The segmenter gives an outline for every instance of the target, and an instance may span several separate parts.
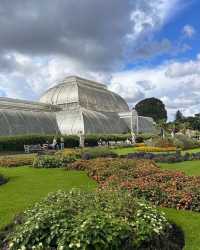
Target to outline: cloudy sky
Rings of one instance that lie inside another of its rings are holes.
[[[170,119],[172,119],[177,109],[179,109],[188,115],[200,112],[200,22],[199,18],[200,0],[194,0],[66,0],[16,0],[12,1],[0,0],[0,96],[34,100],[38,99],[42,92],[67,75],[77,75],[101,81],[107,84],[108,88],[118,93],[124,97],[131,107],[138,101],[144,98],[153,96],[162,99],[167,107]]]

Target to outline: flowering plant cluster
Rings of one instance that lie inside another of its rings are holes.
[[[119,188],[123,190],[128,190],[135,196],[146,199],[156,205],[173,208],[196,211],[200,212],[200,177],[196,177],[186,176],[183,172],[166,171],[159,168],[153,161],[147,160],[116,159],[102,159],[104,158],[90,161],[78,161],[69,166],[75,170],[77,165],[79,169],[86,169],[89,175],[99,183],[101,188]]]
[[[67,193],[60,191],[50,195],[31,209],[27,210],[23,215],[20,224],[16,225],[13,232],[8,236],[7,243],[7,247],[11,250],[24,249],[39,249],[43,250],[50,249],[66,250],[73,249],[89,250],[93,249],[96,250],[101,249],[110,250],[108,249],[119,250],[144,249],[148,250],[153,249],[169,249],[180,250],[181,248],[176,240],[173,239],[173,228],[166,219],[164,215],[145,203],[137,200],[128,192],[117,191],[113,192],[104,191],[91,193],[78,190],[73,190]]]
[[[32,164],[34,160],[35,156],[34,154],[26,155],[25,154],[23,155],[8,156],[4,156],[0,157],[0,166],[3,167],[17,167],[21,166],[32,165]]]
[[[40,156],[36,156],[34,160],[32,166],[36,168],[61,168],[67,166],[67,164],[68,164],[75,161],[77,159],[76,156],[72,155],[64,156],[65,157],[57,156],[44,155]]]
[[[142,152],[169,152],[176,151],[176,147],[169,146],[167,147],[161,147],[145,146],[141,146],[137,148],[137,151]]]

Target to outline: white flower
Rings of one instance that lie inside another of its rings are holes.
[[[77,248],[80,248],[80,242],[79,242],[76,244]]]

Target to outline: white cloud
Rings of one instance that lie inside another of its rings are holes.
[[[113,76],[109,88],[116,91],[122,95],[127,101],[131,100],[130,96],[136,97],[129,104],[133,106],[137,102],[143,98],[140,97],[156,97],[161,99],[165,103],[167,108],[169,112],[169,117],[171,120],[174,116],[175,112],[179,109],[183,111],[185,115],[190,115],[196,113],[200,111],[200,70],[199,72],[200,64],[200,58],[198,55],[195,60],[186,62],[169,62],[160,66],[153,68],[145,68],[116,73]],[[135,95],[140,91],[140,96]],[[143,87],[146,83],[146,88]]]
[[[194,27],[190,25],[188,25],[188,24],[184,26],[182,31],[185,36],[189,38],[191,38],[195,35],[196,31]]]

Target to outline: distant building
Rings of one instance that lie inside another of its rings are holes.
[[[39,134],[78,134],[107,133],[125,133],[131,130],[142,132],[151,132],[155,130],[153,119],[145,117],[138,117],[136,113],[129,111],[129,107],[123,98],[107,89],[106,85],[74,76],[64,78],[62,82],[46,91],[42,96],[38,102],[25,101],[8,98],[0,98],[0,135]]]

